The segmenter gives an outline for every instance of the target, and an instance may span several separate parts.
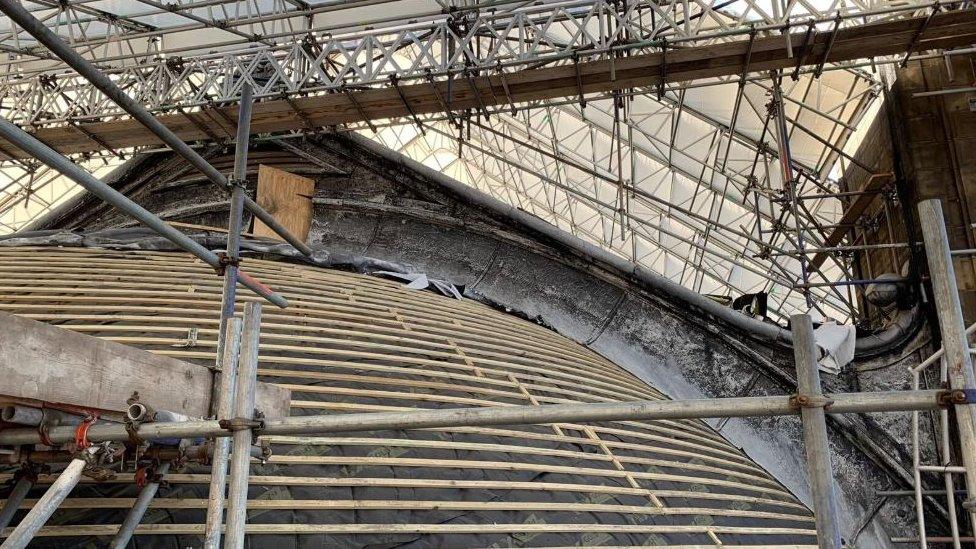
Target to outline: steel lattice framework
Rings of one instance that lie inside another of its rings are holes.
[[[727,295],[768,291],[776,315],[812,306],[826,316],[847,319],[856,309],[849,294],[832,286],[812,287],[848,276],[845,260],[835,258],[819,269],[805,269],[796,250],[824,242],[824,228],[840,218],[840,202],[825,197],[789,207],[782,196],[836,190],[835,176],[858,140],[857,125],[876,108],[881,84],[872,69],[880,60],[842,66],[821,65],[779,80],[744,69],[740,75],[624,92],[371,123],[353,127],[377,139],[575,234],[700,292]],[[617,57],[677,47],[704,45],[804,28],[815,34],[872,21],[931,13],[932,3],[717,0],[609,0],[541,2],[475,1],[422,1],[184,0],[164,4],[156,1],[34,0],[23,4],[151,110],[162,113],[236,101],[244,81],[253,84],[258,98],[299,96],[448,78],[457,80],[540,66]],[[7,118],[30,129],[121,118],[123,111],[4,18],[0,20],[0,103]],[[0,172],[0,231],[15,231],[75,190],[42,166],[16,162]],[[106,170],[131,151],[109,151],[80,158],[90,170]],[[791,153],[780,151],[774,138],[781,114]]]

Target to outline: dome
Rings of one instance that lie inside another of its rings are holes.
[[[629,421],[488,428],[477,427],[355,433],[329,437],[268,436],[274,452],[269,462],[251,467],[248,526],[251,547],[532,547],[660,545],[815,545],[814,525],[809,511],[769,474],[702,421]],[[259,369],[260,379],[292,390],[291,415],[651,399],[665,398],[660,392],[598,354],[542,326],[469,299],[453,299],[376,277],[285,262],[248,258],[247,269],[290,299],[291,308],[264,310]],[[0,309],[191,362],[213,365],[218,321],[220,281],[205,264],[184,253],[95,249],[4,247],[0,249]],[[135,546],[181,547],[198,546],[205,516],[208,470],[193,464],[171,474],[136,533]],[[129,475],[105,483],[85,482],[61,507],[36,540],[52,546],[82,545],[114,533],[137,492]],[[238,305],[255,297],[243,292]]]

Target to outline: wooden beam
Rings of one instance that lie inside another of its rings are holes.
[[[0,399],[16,402],[61,404],[117,412],[125,411],[129,397],[138,391],[141,401],[156,408],[164,409],[194,417],[202,417],[208,414],[213,375],[209,368],[95,337],[0,311],[0,323],[4,328],[0,333]],[[281,417],[289,415],[290,390],[262,382],[257,391],[260,408],[270,416]]]
[[[581,92],[594,93],[655,85],[661,82],[663,56],[659,52],[618,59],[579,63],[579,76],[573,64],[523,70],[506,74],[504,80],[498,75],[477,78],[469,85],[455,85],[448,95],[447,81],[399,86],[399,93],[393,86],[342,93],[264,101],[255,104],[252,121],[252,133],[280,132],[305,127],[319,127],[406,116],[409,109],[418,114],[444,112],[446,98],[450,97],[447,108],[457,110],[504,104],[510,100],[515,103],[575,96]],[[976,42],[976,9],[939,13],[932,17],[922,36],[914,40],[925,16],[840,29],[833,38],[826,32],[816,37],[800,61],[801,65],[819,65],[823,62],[841,62],[878,56],[970,45]],[[740,74],[748,56],[749,71],[758,72],[795,67],[798,60],[788,55],[787,36],[771,36],[750,41],[745,39],[702,46],[672,46],[666,56],[665,83],[682,82]],[[64,154],[96,151],[104,148],[103,143],[114,148],[156,146],[161,142],[133,119],[118,120],[75,125],[85,133],[71,127],[41,128],[33,134]],[[220,118],[237,119],[237,106],[207,108],[194,124],[181,114],[161,115],[157,118],[185,141],[209,140],[212,134],[223,135],[227,131],[213,120]],[[8,151],[19,157],[26,156],[7,142],[0,140],[0,152]],[[792,45],[803,43],[801,31],[790,36]],[[199,125],[209,126],[204,132]],[[4,153],[0,159],[10,158]]]
[[[853,230],[853,226],[881,192],[885,185],[889,183],[894,174],[888,173],[872,174],[862,191],[864,194],[858,195],[854,201],[845,209],[841,219],[837,224],[842,226],[837,227],[828,235],[822,246],[827,248],[838,246],[846,235]],[[815,254],[810,263],[809,269],[817,269],[824,263],[829,255],[826,251]]]

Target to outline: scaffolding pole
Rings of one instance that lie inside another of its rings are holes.
[[[21,475],[13,487],[10,494],[5,501],[2,511],[0,511],[0,531],[3,531],[11,522],[15,514],[33,486],[35,481],[32,474],[27,474],[22,470]]]
[[[798,415],[799,411],[794,396],[788,395],[755,397],[738,397],[682,400],[652,400],[624,402],[464,408],[403,412],[378,412],[303,416],[264,420],[262,426],[253,428],[254,435],[316,434],[384,430],[540,424],[567,422],[692,419],[735,417],[765,417]],[[900,412],[938,409],[955,396],[953,392],[937,390],[844,393],[826,394],[825,414]],[[155,440],[163,438],[228,437],[233,433],[228,423],[215,420],[198,420],[178,423],[143,423],[133,432],[142,440]],[[88,431],[88,439],[93,442],[129,440],[130,433],[124,424],[93,424]],[[0,432],[0,445],[14,446],[41,443],[41,436],[36,429],[5,429]],[[76,427],[51,427],[47,434],[50,441],[60,443],[74,441]]]
[[[0,0],[0,10],[46,47],[57,57],[71,67],[155,135],[174,151],[185,159],[214,183],[225,188],[229,185],[227,178],[169,129],[161,123],[140,103],[128,95],[107,76],[62,40],[43,23],[34,17],[20,4],[19,0]],[[312,250],[283,226],[270,214],[249,197],[243,197],[244,206],[282,238],[306,256],[312,256]]]
[[[2,544],[0,549],[21,549],[27,547],[37,533],[46,523],[60,505],[67,497],[80,480],[87,463],[84,459],[74,458],[52,484],[41,498],[34,504],[29,512]]]
[[[219,549],[225,498],[227,467],[227,461],[230,449],[230,440],[225,437],[217,437],[214,443],[204,541],[204,549]],[[232,317],[226,320],[223,351],[221,357],[220,389],[218,393],[217,418],[228,418],[233,410],[236,387],[241,335],[241,319]]]
[[[251,425],[253,421],[259,350],[261,311],[261,303],[249,302],[245,308],[237,386],[232,424],[229,428],[233,430],[233,448],[231,456],[226,525],[225,549],[243,549],[244,543],[250,460],[250,448],[253,443]]]
[[[156,495],[161,484],[159,480],[154,479],[147,483],[140,492],[133,506],[128,512],[117,533],[110,545],[110,549],[125,549],[129,542],[135,531]],[[162,476],[167,474],[171,466],[170,462],[163,462],[157,470],[157,475]]]
[[[945,224],[940,201],[934,198],[919,203],[919,215],[929,270],[933,295],[942,339],[949,384],[950,388],[959,393],[962,397],[954,402],[960,442],[962,465],[965,471],[966,483],[969,495],[976,491],[976,409],[967,403],[976,396],[976,384],[970,352]],[[963,506],[969,510],[971,519],[976,519],[973,507],[973,498],[969,496]]]
[[[770,75],[772,82],[773,91],[771,108],[774,115],[774,134],[777,144],[782,182],[789,202],[789,209],[794,219],[796,239],[796,247],[800,253],[799,260],[802,284],[800,288],[803,295],[808,309],[814,306],[809,287],[809,279],[807,261],[804,252],[805,242],[799,216],[797,193],[800,184],[798,178],[794,176],[792,165],[792,158],[790,146],[790,135],[786,124],[785,107],[781,87],[782,76],[780,71],[771,71]]]
[[[801,408],[802,429],[818,540],[821,549],[841,549],[842,545],[839,520],[837,510],[833,475],[824,410],[825,402],[820,380],[818,364],[818,350],[815,340],[812,322],[808,314],[790,316],[792,330],[798,394],[797,401]]]
[[[220,360],[218,376],[220,381],[214,385],[215,389],[211,403],[211,413],[218,418],[228,418],[233,410],[236,392],[241,326],[240,322],[231,322],[235,313],[238,264],[240,257],[240,238],[243,216],[243,205],[252,108],[253,104],[251,84],[245,82],[239,107],[235,151],[234,170],[231,182],[232,188],[229,212],[226,255],[228,259],[223,281],[220,328],[217,347],[217,355]],[[225,437],[214,440],[214,455],[212,461],[212,472],[204,544],[205,549],[218,549],[220,545],[221,529],[223,518],[225,484],[230,443]],[[225,355],[228,343],[234,346],[233,352]],[[226,329],[231,323],[235,326],[233,334]]]

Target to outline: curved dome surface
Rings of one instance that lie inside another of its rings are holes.
[[[811,513],[764,470],[701,421],[615,422],[371,432],[325,437],[267,437],[275,452],[267,464],[254,464],[250,486],[248,529],[251,547],[530,547],[669,545],[816,545]],[[291,300],[290,309],[264,308],[259,369],[260,378],[292,389],[291,415],[630,400],[666,398],[659,392],[601,356],[545,328],[473,301],[450,299],[384,279],[281,262],[246,259],[246,269]],[[183,253],[67,248],[0,248],[0,309],[188,361],[213,364],[218,322],[220,280],[208,266]],[[207,468],[192,466],[171,475],[137,533],[136,546],[198,547],[206,507]],[[130,477],[107,483],[88,482],[75,492],[41,533],[50,545],[84,544],[113,534],[136,493]],[[255,298],[243,289],[238,302]]]

